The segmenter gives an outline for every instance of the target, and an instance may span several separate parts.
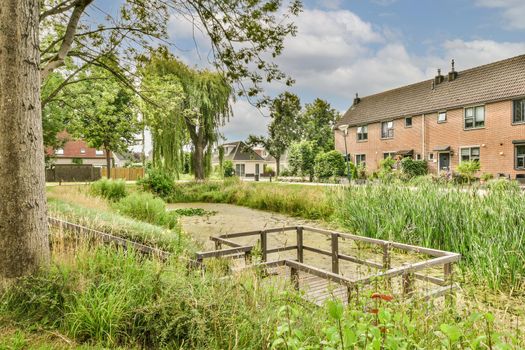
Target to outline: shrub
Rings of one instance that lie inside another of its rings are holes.
[[[315,153],[314,146],[313,142],[307,141],[301,141],[291,145],[289,155],[289,161],[291,173],[294,175],[307,176],[312,180],[314,175]]]
[[[90,189],[91,194],[108,199],[113,201],[117,201],[126,196],[126,191],[125,182],[122,180],[115,180],[101,179],[91,184]]]
[[[343,155],[337,151],[333,150],[325,153],[321,153],[316,156],[314,170],[316,177],[321,179],[336,176],[343,176],[345,173],[345,160]]]
[[[515,181],[508,180],[504,178],[499,179],[493,180],[488,182],[487,187],[492,191],[518,191],[521,189],[520,188],[519,184]]]
[[[166,227],[170,229],[174,228],[178,225],[177,214],[174,212],[166,211],[166,205],[162,199],[154,197],[153,194],[141,192],[136,192],[117,202],[114,206],[118,212],[126,216],[149,223]]]
[[[415,160],[409,157],[401,159],[401,168],[404,176],[408,179],[418,176],[422,176],[427,175],[428,171],[428,166],[426,160]]]
[[[144,190],[149,191],[164,198],[170,195],[174,188],[174,184],[173,177],[165,171],[159,169],[151,168],[147,173],[145,177],[137,182],[137,185],[141,186]]]
[[[264,164],[263,169],[263,174],[267,176],[275,176],[275,172],[272,167],[266,164]]]
[[[475,176],[475,173],[479,171],[480,169],[480,165],[479,161],[464,161],[459,164],[456,169],[459,174],[466,179],[469,184],[471,183]]]
[[[377,172],[377,177],[383,181],[388,181],[392,179],[393,168],[396,162],[394,159],[389,156],[389,157],[386,158],[380,161],[379,166],[379,172]],[[373,176],[371,177],[374,177],[374,173]]]
[[[223,173],[224,177],[233,177],[235,174],[233,163],[231,160],[225,160],[223,166]]]
[[[288,176],[292,176],[292,175],[291,171],[287,168],[284,168],[280,170],[279,176],[288,177]]]
[[[493,179],[494,177],[492,173],[483,173],[480,178],[481,180],[485,181],[485,182]]]
[[[72,164],[81,165],[83,164],[83,159],[81,158],[73,158],[72,160]]]

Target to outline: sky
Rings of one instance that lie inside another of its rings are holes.
[[[291,89],[277,82],[268,86],[267,93],[273,97],[287,90],[298,94],[303,104],[312,102],[317,97],[327,100],[335,108],[343,113],[349,108],[356,93],[364,96],[434,77],[439,67],[445,73],[449,71],[451,59],[455,59],[457,71],[525,53],[525,0],[303,0],[304,10],[294,21],[298,27],[298,36],[286,38],[284,53],[274,61],[297,81]],[[205,36],[193,30],[192,24],[180,17],[172,16],[169,27],[170,41],[176,44],[172,47],[172,52],[190,65],[205,66],[209,60],[209,43]],[[244,140],[249,134],[265,134],[269,119],[267,112],[257,110],[245,100],[239,99],[233,105],[233,118],[220,130],[228,141]]]

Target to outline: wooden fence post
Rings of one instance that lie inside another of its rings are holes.
[[[331,240],[332,260],[332,272],[338,274],[339,274],[339,264],[338,243],[338,234],[336,233],[332,233],[331,236]]]
[[[402,279],[403,295],[407,295],[413,291],[414,285],[414,276],[413,272],[408,271],[404,271],[402,275]]]
[[[262,261],[265,262],[267,261],[267,234],[265,231],[261,231],[260,235],[260,239],[262,256]]]
[[[303,245],[303,227],[299,226],[297,228],[297,260],[301,263],[303,263],[304,258]]]
[[[391,256],[390,252],[391,248],[390,243],[386,243],[388,244],[383,245],[383,269],[386,271],[390,269],[391,267]],[[387,289],[390,289],[391,285],[390,280],[390,278],[386,277],[385,280],[385,284]]]
[[[291,267],[290,273],[291,275],[291,281],[293,286],[295,290],[299,290],[299,276],[297,268]]]

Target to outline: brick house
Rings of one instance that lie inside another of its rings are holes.
[[[61,148],[55,149],[50,148],[46,150],[48,156],[54,157],[54,164],[73,164],[76,162],[83,164],[90,164],[96,167],[106,167],[106,152],[103,150],[98,150],[89,146],[84,140],[78,140],[72,139],[70,135],[66,132],[61,132],[58,137],[63,140],[67,140]],[[110,151],[112,166],[116,164]]]
[[[479,160],[482,173],[489,173],[521,179],[525,177],[525,55],[515,57],[459,72],[454,70],[454,61],[450,72],[445,77],[438,71],[436,78],[361,98],[355,97],[353,104],[338,123],[334,131],[336,150],[345,153],[345,135],[349,155],[356,164],[364,162],[369,172],[377,169],[380,161],[388,156],[410,157],[427,160],[431,172],[453,171],[461,161]]]

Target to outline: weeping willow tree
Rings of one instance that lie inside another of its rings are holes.
[[[226,80],[221,74],[205,70],[197,70],[190,68],[175,58],[165,53],[156,54],[150,58],[143,69],[143,93],[154,102],[147,107],[144,113],[146,125],[151,128],[153,143],[154,166],[178,173],[182,166],[181,149],[190,141],[192,148],[192,168],[196,179],[201,180],[211,173],[211,167],[212,145],[217,141],[219,126],[224,124],[231,115],[230,100],[233,90]]]

